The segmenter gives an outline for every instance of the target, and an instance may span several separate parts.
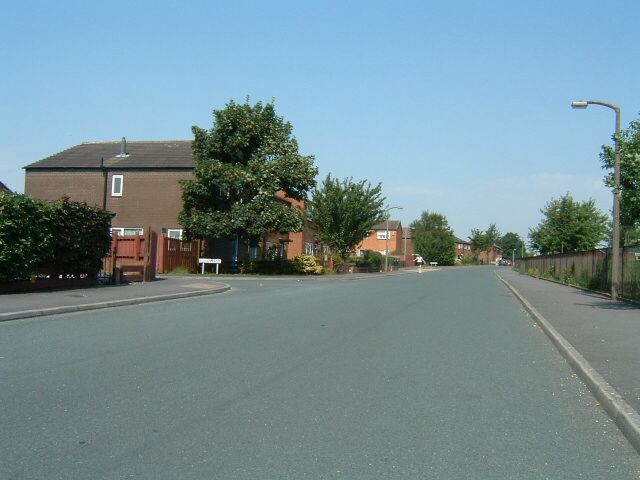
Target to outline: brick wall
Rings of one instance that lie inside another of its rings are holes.
[[[402,230],[397,231],[389,229],[390,237],[388,242],[384,239],[377,239],[378,232],[386,232],[386,230],[374,230],[370,232],[369,236],[365,238],[361,244],[356,247],[356,256],[360,250],[372,250],[381,252],[388,248],[389,252],[390,253],[394,251],[402,252],[403,248],[402,234]]]
[[[112,222],[112,227],[140,227],[146,230],[149,226],[159,233],[168,228],[180,228],[177,217],[182,208],[181,188],[178,180],[193,178],[191,171],[143,170],[109,171],[107,181],[107,196],[106,209],[116,214]],[[37,171],[27,171],[25,178],[25,193],[30,196],[44,200],[56,200],[67,194],[71,200],[79,201],[102,208],[104,183],[102,171],[77,171],[73,172]],[[112,175],[123,175],[122,196],[112,196]]]

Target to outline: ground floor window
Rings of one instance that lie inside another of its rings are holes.
[[[169,228],[168,230],[167,228],[167,236],[170,238],[179,239],[177,240],[182,240],[183,233],[183,229],[173,229]]]
[[[113,236],[114,231],[117,235],[123,236],[134,235],[143,235],[144,230],[142,229],[144,228],[136,227],[115,227],[110,229],[110,230]]]
[[[304,247],[304,253],[307,255],[314,255],[315,253],[315,247],[314,243],[310,242],[305,242]]]

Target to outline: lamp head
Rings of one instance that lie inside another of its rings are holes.
[[[575,109],[586,109],[588,106],[588,102],[583,100],[577,100],[579,101],[574,101],[571,103],[571,107]]]

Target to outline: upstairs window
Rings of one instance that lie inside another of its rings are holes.
[[[123,188],[123,175],[113,175],[112,178],[112,196],[122,196]]]
[[[377,234],[377,239],[380,240],[391,239],[391,232],[389,231],[378,231]]]

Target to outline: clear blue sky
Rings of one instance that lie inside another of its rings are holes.
[[[315,155],[321,174],[382,182],[389,205],[405,208],[392,216],[409,224],[425,209],[445,214],[458,237],[466,238],[474,227],[485,229],[493,221],[502,232],[513,231],[523,235],[540,221],[540,210],[549,199],[569,192],[578,200],[594,198],[602,211],[611,211],[611,193],[601,184],[600,146],[612,140],[614,112],[601,107],[573,111],[569,104],[574,99],[602,99],[622,106],[624,127],[640,113],[640,41],[640,4],[637,0],[495,1],[275,1],[31,2],[27,1],[5,3],[0,20],[0,180],[16,191],[24,190],[23,166],[84,141],[105,140],[191,139],[191,125],[211,128],[213,108],[222,108],[229,99],[276,100],[277,112],[292,123],[303,153]]]

